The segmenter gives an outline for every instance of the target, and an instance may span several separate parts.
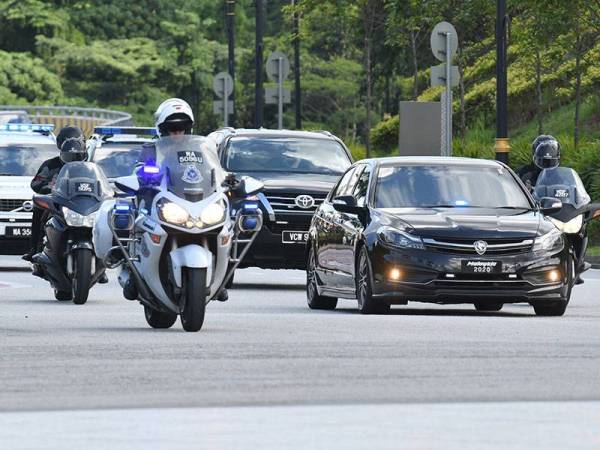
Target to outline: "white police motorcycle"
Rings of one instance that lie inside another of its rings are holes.
[[[119,281],[128,300],[138,300],[143,304],[147,323],[154,328],[170,328],[179,316],[185,331],[199,331],[203,325],[206,304],[217,297],[256,237],[262,225],[262,215],[253,195],[262,189],[262,183],[247,176],[238,181],[222,172],[213,142],[203,137],[188,135],[162,138],[156,141],[156,160],[149,160],[132,176],[115,179],[115,186],[125,193],[126,197],[106,202],[99,212],[94,229],[94,244],[97,253],[111,269],[122,265]],[[229,203],[236,197],[247,198],[240,209],[232,213]],[[239,243],[248,244],[238,253]]]

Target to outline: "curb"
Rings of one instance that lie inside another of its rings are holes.
[[[592,263],[591,264],[593,269],[600,269],[600,256],[590,256],[586,257],[586,262]]]

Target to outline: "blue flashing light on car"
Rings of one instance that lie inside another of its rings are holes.
[[[5,124],[0,124],[0,132],[37,132],[48,133],[52,132],[55,128],[53,124],[33,124],[11,123]]]
[[[148,135],[153,137],[158,136],[158,132],[156,128],[148,127],[94,127],[94,133],[99,134],[104,136],[123,135]]]

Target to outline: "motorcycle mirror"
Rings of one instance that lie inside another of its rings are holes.
[[[243,193],[247,196],[253,195],[259,192],[264,188],[264,184],[258,180],[254,178],[247,176],[242,177],[243,189]]]
[[[551,197],[544,197],[540,199],[540,210],[545,214],[550,214],[555,213],[561,210],[563,205],[561,201],[555,198]]]
[[[122,191],[129,194],[135,194],[139,189],[139,181],[137,175],[129,175],[131,176],[120,177],[114,179],[114,183],[117,188]]]

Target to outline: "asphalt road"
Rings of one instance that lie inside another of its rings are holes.
[[[439,306],[414,303],[394,308],[388,316],[360,316],[351,301],[344,301],[334,312],[314,312],[305,307],[303,272],[240,270],[228,303],[210,303],[202,332],[185,334],[178,323],[170,330],[152,330],[146,325],[141,305],[123,300],[116,282],[95,287],[86,306],[55,301],[47,284],[24,272],[0,271],[0,448],[64,448],[67,435],[75,448],[111,448],[117,442],[119,448],[220,448],[433,448],[529,447],[546,443],[549,448],[599,448],[600,440],[600,272],[588,273],[585,284],[577,288],[564,318],[539,318],[528,305],[507,306],[501,313],[478,313],[470,306]]]

